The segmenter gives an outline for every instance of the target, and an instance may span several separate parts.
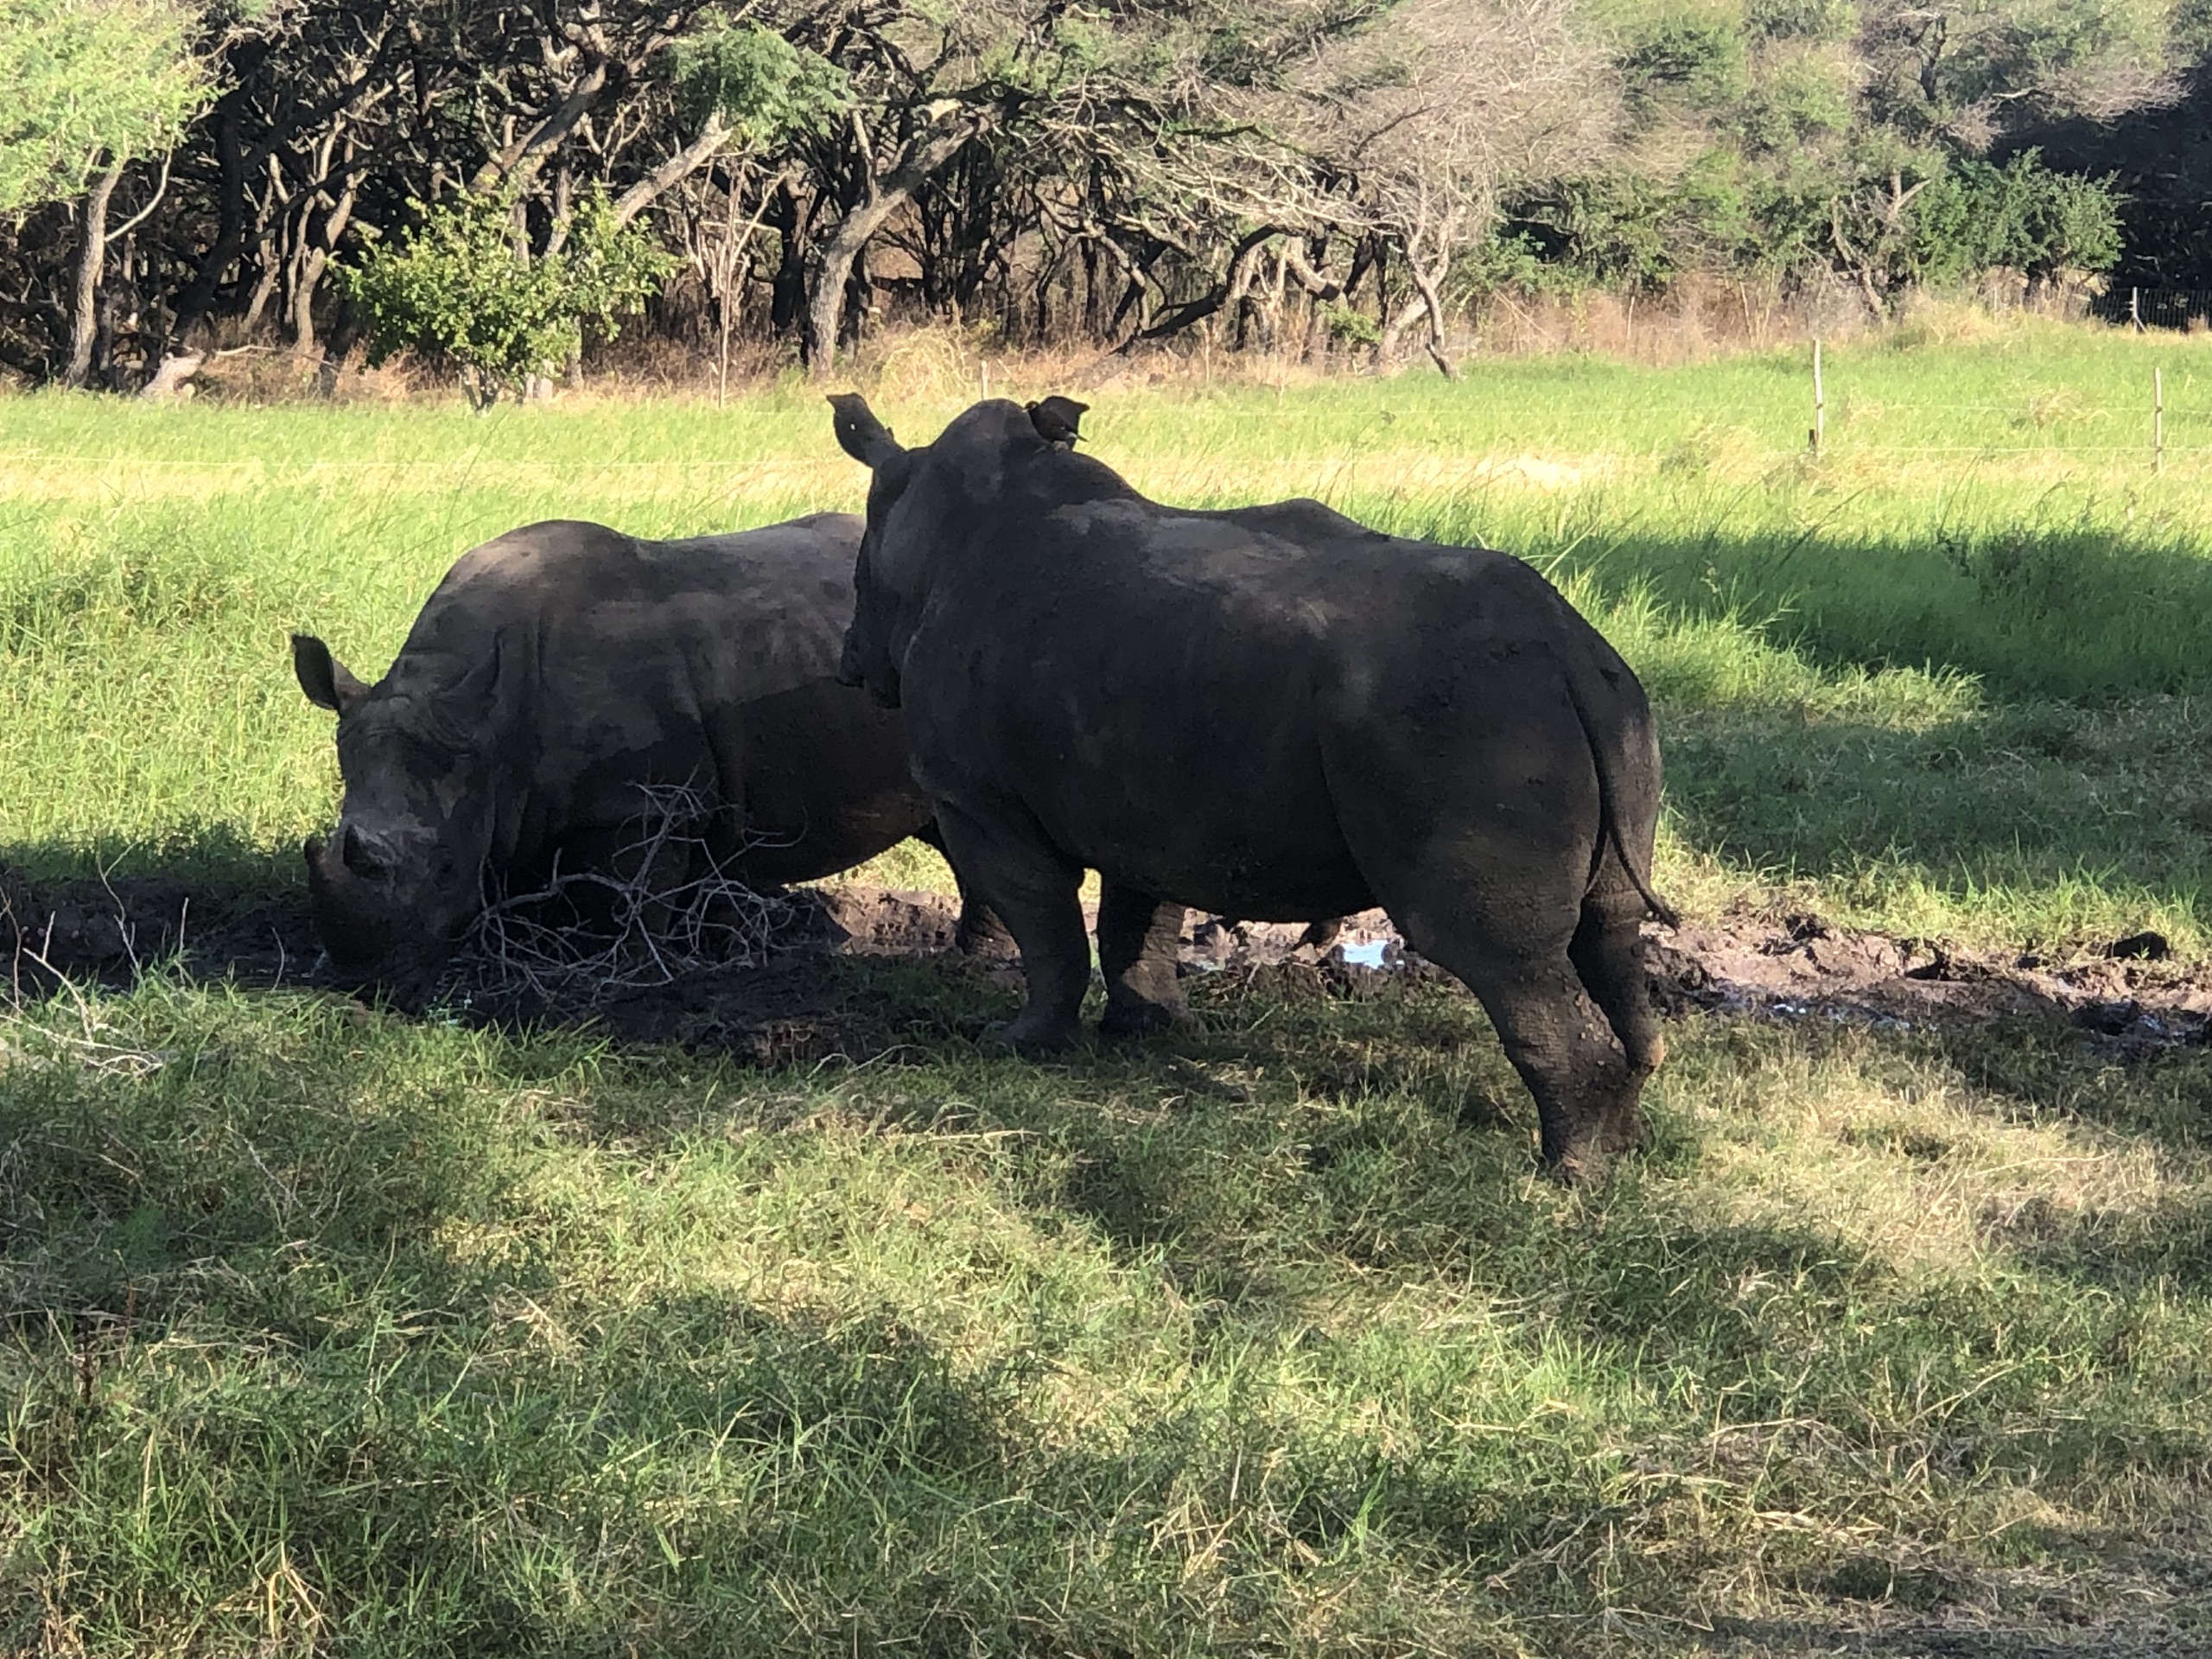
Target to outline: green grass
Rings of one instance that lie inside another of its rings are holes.
[[[2201,1054],[2116,1071],[2067,1041],[2018,1032],[1943,1038],[1690,1027],[1655,1093],[1659,1149],[1600,1194],[1565,1194],[1530,1172],[1528,1112],[1477,1012],[1445,995],[1348,1005],[1224,999],[1176,1050],[1030,1066],[941,1044],[910,1068],[765,1076],[697,1058],[360,1019],[326,999],[156,987],[106,1012],[109,1066],[87,1065],[72,1009],[17,1022],[0,1110],[4,1179],[0,1451],[0,1642],[90,1652],[607,1653],[1592,1653],[1681,1647],[1707,1626],[1778,1652],[1902,1618],[2203,1643],[2202,1472],[2211,1452],[2212,1230]]]
[[[2205,1471],[2212,1464],[2212,1060],[2199,1048],[2120,1064],[2063,1033],[1684,1021],[1650,1097],[1657,1147],[1601,1192],[1565,1193],[1534,1171],[1532,1112],[1472,1004],[1437,989],[1332,1002],[1206,983],[1199,1027],[1163,1044],[1026,1065],[940,1034],[989,999],[918,967],[855,970],[913,1033],[906,1062],[758,1071],[689,1052],[387,1019],[326,997],[156,977],[130,993],[0,1014],[0,1653],[1240,1655],[2140,1651],[2212,1649]],[[1579,360],[1471,365],[1465,380],[1097,391],[1091,446],[1166,497],[1214,502],[1307,490],[1395,529],[1491,540],[1542,562],[1618,641],[1655,691],[1670,771],[1662,882],[1699,912],[1746,899],[1961,940],[2067,947],[2156,925],[2195,954],[2212,942],[2208,474],[2190,406],[2196,344],[2030,330],[1829,353],[1830,454],[1802,461],[1804,364],[1779,355],[1662,372]],[[512,524],[560,513],[675,535],[856,501],[816,401],[794,391],[711,405],[604,404],[555,410],[144,409],[86,397],[0,401],[0,861],[45,872],[175,873],[218,894],[296,883],[297,838],[333,810],[328,722],[291,685],[283,634],[309,626],[374,673],[454,555]],[[2103,442],[2161,360],[2175,454],[2162,479]],[[927,435],[957,397],[890,387],[878,405],[910,437]]]

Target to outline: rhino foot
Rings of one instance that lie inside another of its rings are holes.
[[[1618,1157],[1641,1150],[1649,1142],[1649,1133],[1639,1110],[1633,1106],[1614,1113],[1577,1136],[1546,1160],[1550,1173],[1567,1185],[1591,1185],[1604,1180]]]
[[[1081,1036],[1080,1027],[1072,1021],[1030,1023],[1024,1015],[1010,1021],[994,1022],[984,1029],[982,1040],[987,1045],[1008,1048],[1025,1058],[1036,1058],[1059,1053],[1078,1044]]]
[[[1002,922],[987,907],[974,906],[964,911],[956,930],[954,947],[961,955],[980,962],[995,963],[1019,962],[1019,946]]]
[[[1111,1004],[1103,1012],[1098,1028],[1102,1038],[1119,1040],[1154,1036],[1191,1024],[1192,1019],[1185,1004],[1131,1001],[1124,1003]]]

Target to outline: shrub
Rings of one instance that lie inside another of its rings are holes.
[[[2109,270],[2120,251],[2119,204],[2109,182],[2054,171],[2031,148],[1999,167],[1970,158],[1956,160],[1944,175],[1930,182],[1914,203],[1910,274],[1918,282],[1940,283],[1995,267],[2008,267],[2045,278],[2065,268],[2094,271]]]
[[[639,308],[677,264],[640,231],[620,226],[602,195],[594,195],[576,208],[560,248],[531,257],[517,245],[514,197],[507,195],[468,198],[430,209],[414,204],[423,218],[416,232],[399,246],[379,245],[340,276],[366,321],[372,365],[405,348],[424,352],[458,365],[473,408],[488,409],[502,391],[518,391],[531,376],[552,374],[580,348],[586,321],[608,340],[619,334],[618,316]]]

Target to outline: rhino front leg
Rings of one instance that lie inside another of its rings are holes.
[[[1090,977],[1090,952],[1079,899],[1082,869],[1025,825],[940,804],[937,820],[950,861],[968,888],[981,897],[1006,925],[1020,952],[1027,991],[1025,1007],[1001,1034],[1022,1052],[1046,1052],[1068,1046],[1079,1037],[1078,1012]]]
[[[1099,961],[1106,988],[1106,1006],[1099,1029],[1107,1037],[1141,1036],[1166,1029],[1187,1017],[1187,1005],[1177,977],[1177,955],[1185,908],[1109,881],[1104,881],[1097,924]]]

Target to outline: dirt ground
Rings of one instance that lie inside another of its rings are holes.
[[[2164,940],[2147,933],[2063,960],[1958,950],[1941,943],[1842,931],[1803,914],[1745,913],[1646,931],[1652,995],[1671,1017],[1702,1013],[1789,1020],[1825,1019],[1899,1027],[2025,1019],[2064,1025],[2122,1052],[2212,1041],[2212,965],[2171,962]],[[812,891],[765,964],[717,970],[578,1008],[524,1011],[595,1021],[620,1040],[718,1048],[766,1064],[883,1055],[920,1039],[975,1035],[1012,1008],[1020,984],[1012,960],[968,960],[951,952],[956,908],[947,894],[836,883]],[[303,896],[213,899],[168,880],[35,885],[0,868],[0,995],[35,995],[60,976],[118,985],[155,964],[179,958],[189,973],[265,986],[315,984],[317,948]],[[1182,941],[1184,972],[1310,995],[1353,995],[1446,977],[1408,951],[1380,911],[1345,918],[1333,939],[1315,943],[1301,924],[1234,923],[1194,913]]]

